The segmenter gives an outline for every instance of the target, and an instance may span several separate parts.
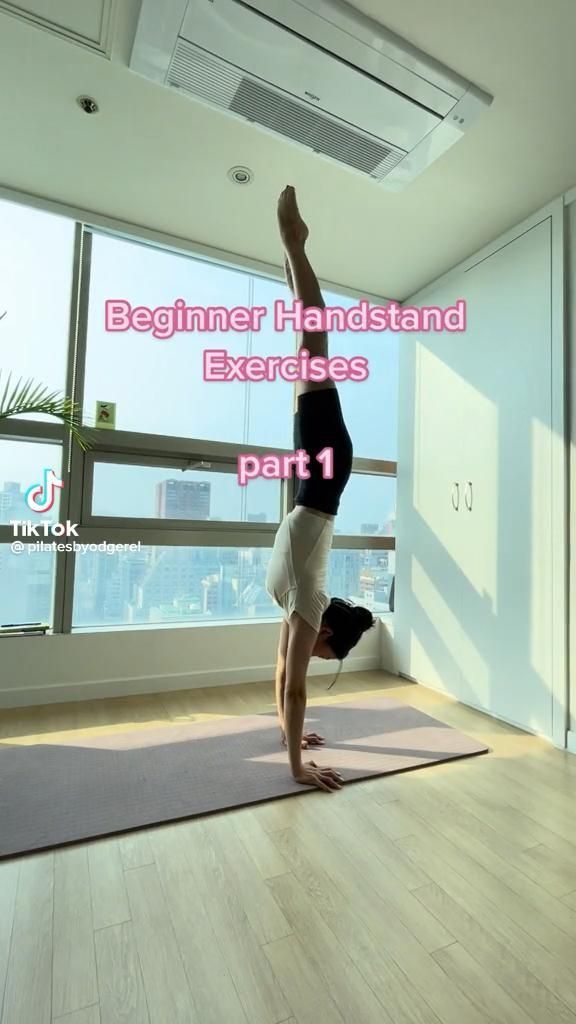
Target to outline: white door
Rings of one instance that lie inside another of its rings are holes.
[[[551,226],[548,218],[466,272],[462,285],[468,313],[461,370],[466,380],[466,414],[461,437],[461,473],[467,538],[462,550],[461,622],[464,628],[461,699],[530,729],[550,736],[552,728],[551,649],[552,582],[551,577],[552,520],[551,515]]]
[[[552,612],[551,550],[552,546],[551,489],[551,260],[550,223],[547,219],[442,286],[417,297],[417,305],[449,306],[462,297],[467,303],[467,330],[462,333],[402,337],[400,437],[398,476],[398,541],[395,642],[399,671],[479,708],[548,736],[552,730],[551,662]]]
[[[464,639],[460,620],[459,599],[464,522],[462,485],[460,479],[461,454],[460,449],[461,425],[466,412],[461,377],[457,367],[462,335],[430,332],[414,338],[405,334],[401,340],[401,449],[399,453],[398,478],[397,567],[395,645],[399,670],[422,682],[456,696],[460,694],[460,650]],[[451,286],[429,297],[419,297],[418,305],[452,306],[460,295],[458,288]]]

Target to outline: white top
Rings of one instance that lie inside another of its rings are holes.
[[[295,611],[316,630],[320,630],[323,613],[331,602],[325,591],[326,576],[335,520],[318,516],[303,506],[296,506],[283,520],[278,530],[267,572],[266,585],[267,592],[282,609],[286,620],[290,619],[291,614]]]

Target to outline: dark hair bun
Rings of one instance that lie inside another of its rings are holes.
[[[363,632],[373,627],[375,623],[372,613],[367,608],[359,606],[355,606],[352,610],[359,629]]]
[[[331,634],[327,641],[336,658],[342,660],[359,641],[363,633],[375,625],[375,620],[369,610],[361,606],[355,606],[351,602],[341,598],[332,598],[322,617],[323,624],[329,627]]]

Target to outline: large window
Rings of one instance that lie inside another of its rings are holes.
[[[71,316],[75,225],[73,221],[0,199],[0,396],[19,382],[32,379],[55,391],[65,388]],[[57,437],[62,434],[48,417],[36,414],[0,421],[0,625],[40,622],[53,623],[56,558],[51,550],[27,550],[28,538],[23,539],[24,551],[11,550],[15,539],[13,521],[30,521],[36,524],[57,522],[59,517],[59,492],[52,508],[44,513],[33,512],[26,503],[26,493],[32,485],[42,483],[45,468],[61,473],[62,449]]]
[[[209,469],[169,469],[161,467],[110,462],[96,462],[94,468],[92,515],[99,517],[117,517],[214,522],[229,522],[278,523],[280,518],[280,482],[257,478],[244,487],[238,486],[236,465],[214,466]]]
[[[44,468],[53,469],[59,476],[61,469],[61,447],[54,445],[0,439],[0,626],[39,622],[48,625],[52,624],[56,561],[54,552],[47,548],[48,542],[41,531],[38,541],[45,546],[34,547],[37,538],[23,536],[22,527],[18,527],[18,539],[14,533],[13,523],[31,523],[43,530],[42,524],[58,523],[59,493],[51,510],[43,513],[33,513],[26,502],[26,493],[33,484],[41,483]],[[17,542],[23,546],[23,550],[13,550],[12,545]]]
[[[40,366],[42,383],[53,389],[64,388],[69,335],[73,260],[74,223],[66,218],[58,217],[12,203],[0,200],[0,321],[0,366],[3,378],[11,373],[13,379],[37,377]]]
[[[53,605],[55,574],[55,554],[51,551],[35,550],[31,552],[14,553],[10,544],[0,543],[0,625],[7,626],[35,623],[51,625],[53,618]]]
[[[352,474],[352,475],[342,496],[335,526],[335,534],[373,536],[373,535],[394,537],[395,532],[396,486],[396,477],[370,474]]]
[[[343,597],[368,607],[375,614],[387,613],[390,609],[390,592],[395,570],[395,550],[363,549],[347,549],[335,548],[331,551],[327,587],[328,593],[332,596]]]
[[[0,524],[6,525],[13,521],[27,521],[55,523],[59,521],[60,491],[56,488],[54,505],[50,510],[42,513],[33,513],[26,501],[26,492],[35,484],[43,484],[44,469],[53,470],[60,478],[62,449],[59,445],[47,444],[17,440],[0,440]]]
[[[290,447],[291,385],[283,381],[251,385],[238,381],[204,383],[203,376],[203,353],[206,348],[227,350],[231,356],[250,355],[289,354],[293,349],[293,338],[287,333],[275,333],[267,316],[259,332],[181,332],[163,340],[133,329],[120,333],[105,331],[104,312],[106,299],[123,299],[135,306],[172,307],[177,299],[184,299],[187,305],[236,307],[271,306],[275,299],[288,299],[286,286],[219,266],[106,236],[93,235],[87,342],[85,405],[86,423],[93,423],[96,401],[116,402],[116,428],[144,433],[199,438],[213,441]]]
[[[330,337],[330,354],[349,357],[361,355],[367,358],[369,365],[369,377],[360,384],[348,380],[338,385],[344,416],[354,444],[354,454],[360,458],[396,461],[397,457],[398,379],[398,334],[394,332],[333,332]],[[349,309],[358,304],[358,300],[328,292],[324,292],[326,306],[338,306]]]
[[[245,618],[279,618],[280,610],[271,602],[264,585],[270,550],[262,548],[229,548],[178,546],[142,547],[138,553],[114,554],[96,553],[80,560],[76,577],[74,624],[78,627],[123,626],[137,624],[175,624],[187,622]]]
[[[97,552],[82,556],[77,567],[74,607],[74,624],[79,628],[114,626],[175,624],[240,619],[279,619],[281,612],[269,597],[265,588],[266,572],[271,552],[269,548],[241,548],[155,546],[145,547],[134,553],[109,554]],[[362,603],[376,613],[388,612],[391,582],[394,574],[393,551],[335,549],[331,552],[328,579],[328,590],[331,595],[349,598]]]
[[[276,299],[291,299],[284,282],[98,230],[18,205],[0,202],[0,368],[62,392],[72,378],[86,427],[94,426],[98,401],[116,404],[115,429],[93,429],[88,453],[72,446],[62,425],[46,417],[22,417],[0,421],[0,623],[48,621],[56,631],[202,623],[227,620],[277,619],[280,613],[265,591],[266,570],[278,523],[292,504],[293,482],[259,478],[240,488],[237,478],[237,455],[292,451],[293,386],[281,379],[264,383],[203,381],[203,349],[224,348],[231,355],[281,356],[294,353],[294,333],[274,331],[272,315],[265,317],[259,331],[177,333],[163,341],[136,329],[115,333],[105,330],[105,301],[124,298],[133,306],[172,306],[177,299],[201,307],[263,306],[271,310]],[[371,375],[364,383],[339,383],[344,413],[354,444],[354,470],[341,502],[329,567],[328,592],[364,603],[376,613],[388,611],[393,578],[396,490],[397,336],[391,334],[332,333],[330,355],[365,355]],[[84,551],[11,551],[13,519],[48,525],[71,521]],[[51,510],[36,513],[26,501],[26,493],[49,469],[64,481]],[[326,292],[326,304],[351,307],[358,301]]]

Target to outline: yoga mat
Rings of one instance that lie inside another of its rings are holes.
[[[281,746],[276,714],[267,714],[216,719],[200,723],[163,724],[118,732],[118,727],[102,727],[86,736],[70,733],[51,742],[23,744],[8,740],[0,742],[0,858],[80,841],[312,791],[291,779],[286,752]],[[337,768],[348,783],[375,776],[396,773],[486,752],[487,747],[412,707],[389,698],[378,697],[307,708],[306,729],[324,734],[326,747],[303,752],[303,760]],[[338,793],[326,794],[326,799],[338,800]]]

